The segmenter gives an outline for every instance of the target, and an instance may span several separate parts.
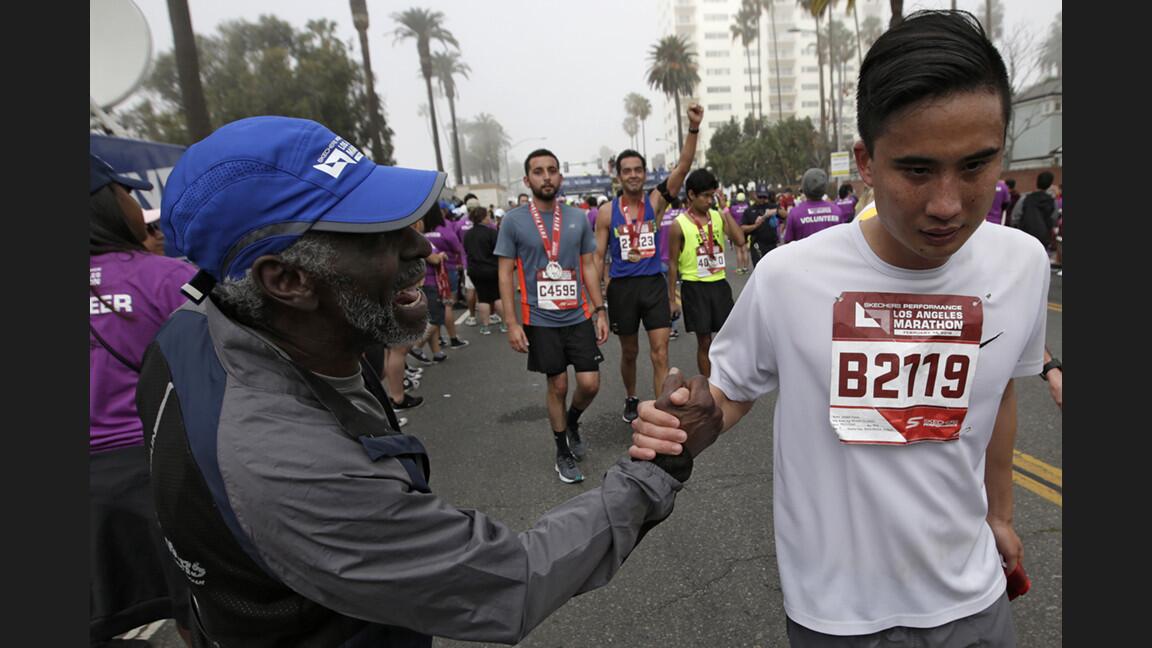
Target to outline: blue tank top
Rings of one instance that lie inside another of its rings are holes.
[[[658,275],[662,273],[659,232],[660,228],[648,196],[644,194],[644,206],[643,221],[638,221],[637,216],[632,213],[633,227],[638,227],[637,246],[640,250],[651,250],[652,255],[637,261],[627,261],[628,253],[632,246],[632,238],[628,233],[624,216],[620,209],[620,197],[612,199],[611,226],[608,244],[611,261],[609,272],[611,278]]]

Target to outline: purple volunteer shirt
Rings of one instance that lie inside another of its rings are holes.
[[[986,221],[998,224],[1002,224],[1004,216],[1004,210],[1010,199],[1010,191],[1007,185],[1004,181],[997,181],[994,198],[990,209],[986,217]]]
[[[432,232],[425,232],[425,236],[438,250],[447,253],[446,270],[452,274],[458,267],[463,267],[464,257],[464,250],[454,226],[447,222],[435,228]]]
[[[845,198],[836,200],[836,205],[839,207],[842,218],[842,222],[847,222],[853,219],[855,215],[855,208],[859,199],[854,194],[850,194]]]
[[[844,222],[839,206],[829,201],[819,200],[813,201],[807,200],[795,205],[788,214],[783,238],[783,242],[787,243],[805,238],[819,231]]]
[[[121,356],[139,366],[145,350],[171,313],[186,301],[180,289],[198,270],[184,261],[143,252],[111,252],[90,257],[90,323],[99,336]],[[134,403],[138,373],[122,363],[90,334],[90,453],[143,444],[143,427]]]
[[[668,234],[670,225],[678,216],[686,211],[683,209],[675,209],[670,207],[666,209],[661,221],[660,228],[658,235],[660,240],[661,259],[664,264],[668,263]]]

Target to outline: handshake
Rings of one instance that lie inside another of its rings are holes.
[[[654,401],[643,401],[639,407],[639,417],[633,421],[633,445],[629,450],[630,457],[639,460],[654,460],[659,466],[663,460],[656,455],[687,455],[687,459],[693,459],[714,442],[723,429],[723,412],[713,398],[707,379],[700,374],[687,381],[677,369],[673,368],[665,380],[659,398]]]

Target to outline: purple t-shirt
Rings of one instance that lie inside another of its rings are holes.
[[[662,263],[668,264],[668,233],[670,225],[678,216],[686,211],[683,209],[675,209],[670,207],[666,209],[661,221],[658,237],[660,242],[659,246]]]
[[[739,202],[735,203],[732,203],[727,210],[737,224],[742,222],[743,215],[749,206],[749,203],[745,202]]]
[[[1010,199],[1010,193],[1007,184],[1003,181],[998,181],[996,185],[995,194],[991,207],[986,217],[986,221],[998,224],[1003,222],[1005,208],[1008,204]]]
[[[849,222],[854,218],[856,205],[857,205],[858,199],[854,194],[849,194],[846,198],[836,200],[836,205],[839,207],[842,218],[842,222]]]
[[[598,207],[593,208],[589,208],[587,213],[590,225],[594,232],[599,211]]]
[[[90,323],[102,339],[119,354],[138,366],[148,345],[172,312],[186,301],[180,289],[197,271],[193,265],[179,260],[143,252],[111,252],[90,257]],[[90,334],[90,452],[140,445],[143,441],[143,427],[134,403],[138,373],[124,365]]]
[[[436,228],[431,232],[426,232],[425,236],[438,250],[446,253],[446,270],[451,274],[459,267],[464,267],[464,249],[453,225],[446,223]]]
[[[792,208],[787,217],[783,241],[785,243],[805,238],[823,229],[842,223],[843,219],[839,206],[831,202],[822,200],[805,200]]]
[[[442,242],[441,237],[435,232],[423,234],[428,241],[432,250],[431,254],[436,254],[444,251],[440,246]],[[426,271],[424,285],[436,287],[436,273],[439,266],[430,262],[426,263]]]

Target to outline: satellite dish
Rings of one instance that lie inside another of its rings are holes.
[[[108,111],[133,93],[144,79],[151,66],[152,54],[152,39],[146,19],[133,0],[90,0],[90,96],[92,103]]]

